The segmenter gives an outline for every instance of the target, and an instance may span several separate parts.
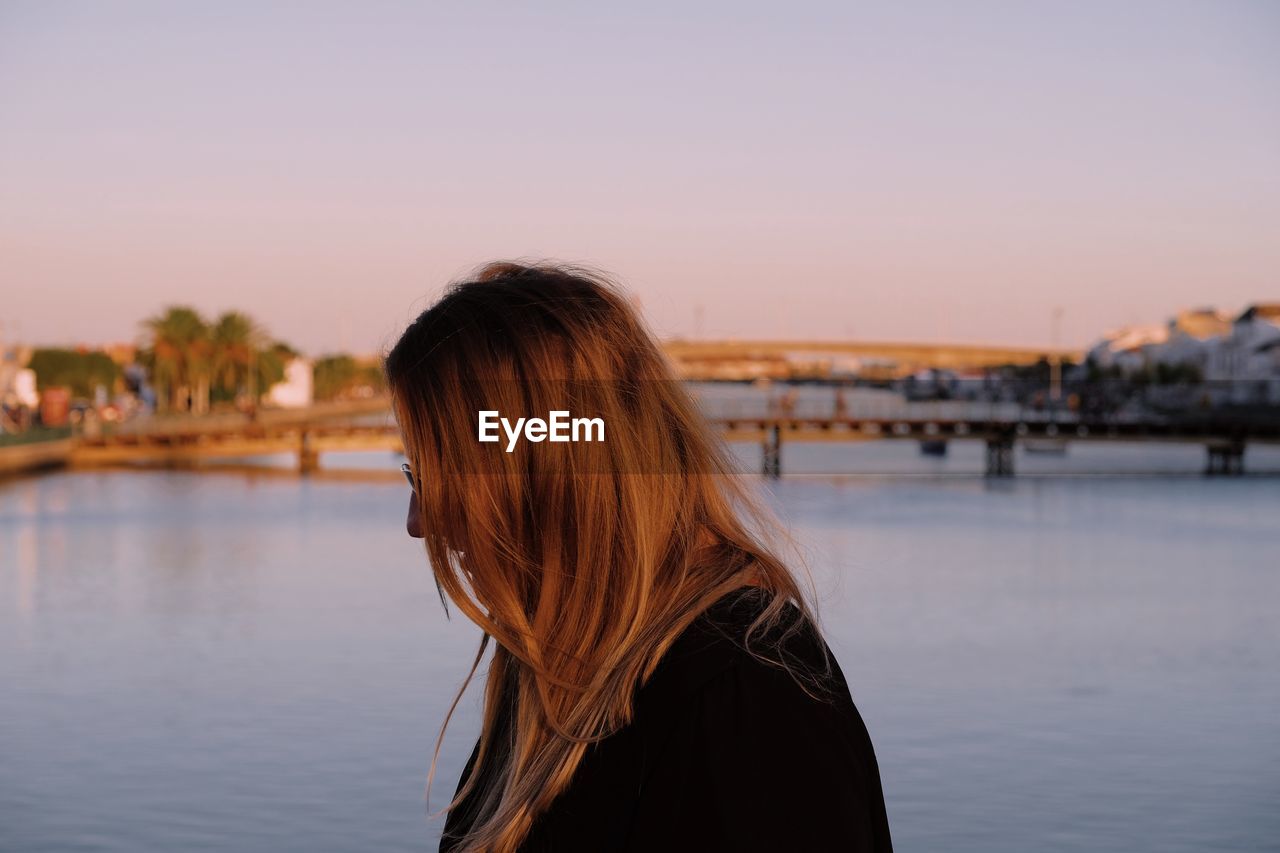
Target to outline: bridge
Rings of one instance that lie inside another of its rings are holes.
[[[858,360],[880,365],[879,373],[888,378],[900,377],[928,368],[964,371],[1007,365],[1031,365],[1043,360],[1080,362],[1085,354],[1079,350],[1050,347],[1021,347],[973,344],[940,344],[897,342],[786,340],[672,340],[664,343],[664,351],[680,367],[685,378],[712,378],[718,366],[727,363],[748,364],[752,362],[778,361],[803,357]]]
[[[783,471],[783,449],[787,444],[819,442],[914,441],[941,450],[951,441],[977,441],[986,447],[986,476],[1013,476],[1014,448],[1020,443],[1128,441],[1189,443],[1206,447],[1208,474],[1241,474],[1247,443],[1280,443],[1280,417],[1245,420],[1209,415],[1173,418],[1074,412],[1061,408],[1045,410],[1016,403],[949,401],[910,403],[897,399],[896,404],[852,405],[848,411],[762,412],[707,411],[710,424],[727,442],[759,444],[762,451],[761,474],[777,478]],[[242,416],[160,419],[129,429],[79,436],[68,461],[75,466],[154,465],[174,467],[198,466],[208,460],[248,458],[284,454],[294,455],[299,472],[317,471],[323,454],[358,451],[404,452],[385,400],[368,401],[266,413],[252,419]]]
[[[774,479],[782,474],[782,447],[788,443],[887,440],[910,440],[945,451],[947,441],[978,441],[985,445],[986,476],[1003,477],[1014,475],[1014,447],[1019,443],[1054,443],[1063,448],[1067,442],[1130,441],[1188,443],[1204,445],[1208,456],[1206,474],[1243,474],[1243,457],[1247,442],[1280,443],[1280,424],[1243,431],[1236,424],[1206,420],[1161,423],[1061,418],[1056,416],[991,419],[980,416],[971,418],[887,418],[879,417],[779,418],[755,420],[720,419],[712,422],[729,442],[758,442],[762,449],[762,475]]]
[[[323,403],[304,408],[267,410],[251,415],[237,414],[159,417],[132,422],[117,429],[83,430],[68,459],[72,465],[83,467],[123,465],[196,466],[210,459],[240,459],[285,454],[296,455],[299,470],[305,473],[317,469],[322,453],[380,450],[403,452],[402,444],[391,418],[388,399],[380,397],[364,400]]]

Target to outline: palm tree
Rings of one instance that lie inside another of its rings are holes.
[[[259,354],[265,348],[266,337],[262,329],[246,314],[236,311],[228,311],[220,315],[212,326],[210,335],[212,347],[212,374],[215,388],[224,399],[234,399],[244,392],[256,397],[255,367]]]
[[[188,306],[170,306],[164,312],[144,320],[142,324],[147,337],[144,359],[149,364],[158,392],[158,399],[165,408],[197,410],[207,403],[210,346],[208,325],[198,311]]]

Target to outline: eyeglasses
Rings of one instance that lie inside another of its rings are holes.
[[[406,462],[400,466],[400,470],[404,474],[407,481],[411,488],[416,491],[417,489],[417,484],[410,464]]]

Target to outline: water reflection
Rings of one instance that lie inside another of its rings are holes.
[[[332,470],[306,480],[286,471],[65,473],[0,485],[0,773],[0,849],[431,850],[439,824],[427,821],[421,792],[438,724],[474,653],[480,633],[462,619],[445,622],[420,546],[403,535],[405,484],[390,464],[376,474]],[[1271,712],[1280,702],[1277,548],[1280,481],[1265,478],[945,479],[812,477],[786,478],[770,487],[770,500],[794,529],[821,595],[823,621],[877,742],[898,849],[906,851],[1155,850],[1261,849],[1280,829],[1273,802],[1280,791],[1280,731]],[[475,735],[477,692],[463,703],[442,755],[433,806],[443,804]]]
[[[16,613],[25,620],[30,616],[34,609],[39,567],[38,562],[39,551],[38,546],[39,538],[35,527],[25,526],[15,532],[16,547],[15,564],[17,580]]]

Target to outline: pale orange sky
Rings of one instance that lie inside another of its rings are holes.
[[[170,303],[247,310],[279,336],[309,351],[378,349],[450,279],[493,257],[554,257],[612,270],[636,293],[660,334],[693,334],[700,305],[703,335],[1049,343],[1052,308],[1063,307],[1061,343],[1080,346],[1120,323],[1157,322],[1182,307],[1280,298],[1280,6],[1267,2],[1161,2],[822,4],[633,4],[626,10],[581,3],[538,10],[488,5],[261,3],[6,3],[0,10],[0,338],[50,342],[131,340],[139,319]]]

